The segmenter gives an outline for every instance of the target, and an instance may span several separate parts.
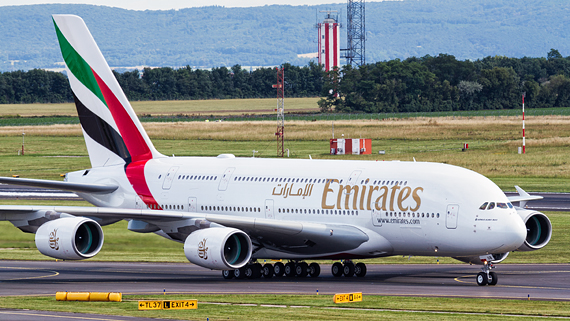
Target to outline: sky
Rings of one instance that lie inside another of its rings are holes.
[[[115,0],[57,0],[53,1],[29,0],[0,0],[0,6],[24,5],[33,4],[62,3],[70,4],[75,3],[90,4],[124,8],[134,10],[165,10],[218,5],[228,7],[244,7],[261,6],[274,4],[289,5],[312,5],[336,3],[346,3],[346,0],[342,1],[338,0],[238,0],[210,0],[206,1],[202,0]]]

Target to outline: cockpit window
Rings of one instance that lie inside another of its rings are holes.
[[[508,205],[508,207],[512,209],[514,207],[510,202],[506,205]]]
[[[497,203],[497,206],[498,208],[507,209],[508,207],[506,203]]]
[[[493,202],[491,202],[488,207],[487,210],[490,210],[495,208],[495,203]]]
[[[485,210],[488,204],[488,202],[486,202],[482,204],[479,209],[481,210]]]

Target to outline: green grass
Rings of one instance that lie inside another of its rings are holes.
[[[413,297],[399,297],[364,295],[362,302],[358,302],[335,305],[331,295],[273,295],[269,294],[259,295],[225,295],[186,294],[182,295],[123,295],[123,302],[75,302],[55,301],[55,296],[47,297],[0,297],[0,308],[19,309],[23,307],[32,307],[37,310],[83,313],[94,313],[138,317],[195,320],[265,320],[345,320],[349,319],[416,320],[434,319],[441,320],[495,320],[509,315],[533,317],[570,317],[570,302],[513,300]],[[198,299],[198,310],[188,310],[138,311],[137,300],[166,300]],[[285,307],[269,307],[261,305],[276,305]]]

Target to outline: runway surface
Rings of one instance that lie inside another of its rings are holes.
[[[224,280],[219,271],[212,271],[190,264],[122,263],[90,262],[18,261],[0,261],[0,296],[25,295],[53,295],[59,291],[121,292],[127,294],[186,293],[268,293],[313,294],[318,290],[320,294],[330,294],[347,292],[362,292],[366,294],[410,296],[525,299],[529,296],[535,300],[570,300],[570,264],[499,264],[495,270],[499,277],[498,286],[478,286],[475,281],[475,275],[480,271],[479,267],[464,264],[436,265],[368,265],[368,274],[363,278],[333,277],[330,273],[330,265],[321,265],[322,271],[320,278],[283,277],[279,278],[247,280]]]

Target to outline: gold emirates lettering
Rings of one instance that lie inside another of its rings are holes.
[[[397,184],[391,187],[385,186],[349,185],[341,185],[337,179],[327,179],[323,191],[321,205],[322,209],[338,209],[371,210],[373,205],[376,210],[388,211],[386,210],[395,211],[397,206],[398,210],[403,211],[418,211],[421,205],[421,199],[420,195],[425,189],[421,187],[414,188]]]

